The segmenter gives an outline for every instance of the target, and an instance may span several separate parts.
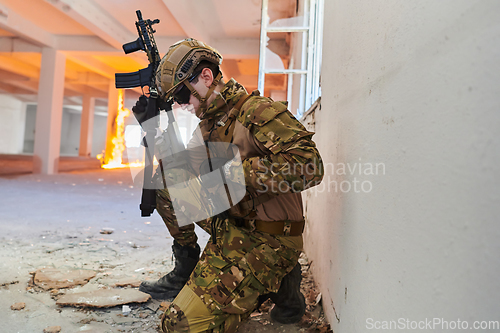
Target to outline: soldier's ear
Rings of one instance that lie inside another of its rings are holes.
[[[200,76],[204,83],[209,88],[214,80],[214,77],[212,71],[208,68],[203,68],[202,73],[201,71]]]

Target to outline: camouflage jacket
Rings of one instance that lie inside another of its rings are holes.
[[[243,166],[243,175],[231,173],[230,178],[244,177],[246,186],[251,198],[256,198],[265,193],[272,193],[272,198],[255,207],[257,218],[266,221],[274,221],[281,220],[298,221],[303,219],[302,202],[300,192],[308,188],[319,184],[323,176],[323,167],[321,157],[312,139],[314,133],[307,131],[303,125],[288,111],[285,103],[273,101],[271,98],[261,97],[256,90],[244,103],[236,114],[236,119],[230,141],[239,148]],[[240,99],[248,96],[245,88],[233,79],[231,79],[201,117],[200,127],[204,140],[211,138],[214,130],[231,120],[228,116]]]

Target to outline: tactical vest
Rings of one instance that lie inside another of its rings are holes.
[[[233,143],[235,126],[237,121],[247,128],[253,124],[264,127],[266,123],[273,119],[279,114],[287,110],[286,102],[272,102],[270,106],[254,112],[252,114],[246,115],[241,109],[246,102],[252,98],[261,98],[258,91],[255,91],[250,94],[243,94],[239,100],[232,109],[218,120],[206,121],[205,124],[200,124],[205,142],[218,142]],[[276,194],[264,193],[257,196],[250,194],[247,190],[247,195],[237,204],[232,206],[229,211],[231,216],[247,219],[253,219],[256,215],[256,207],[276,196]],[[282,150],[277,144],[270,144],[265,146],[274,154]],[[255,137],[260,141],[265,141],[263,137],[265,134],[258,132]],[[231,159],[231,152],[220,152],[220,156],[229,156]]]

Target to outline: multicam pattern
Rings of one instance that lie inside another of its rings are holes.
[[[164,332],[174,332],[187,333],[191,332],[188,320],[183,311],[176,304],[172,304],[162,317],[161,322],[161,327]]]
[[[157,196],[156,201],[156,208],[159,214],[162,218],[169,231],[170,235],[182,246],[190,246],[195,247],[197,240],[197,236],[194,230],[195,230],[194,224],[190,224],[179,228],[171,199],[167,189],[163,190],[157,190],[156,192]]]
[[[201,116],[202,122],[199,127],[203,127],[203,123],[207,121],[219,118],[226,114],[233,106],[237,104],[241,96],[247,93],[246,89],[240,84],[233,79],[230,79],[226,84],[214,101],[209,105],[206,112]]]
[[[270,99],[263,97],[253,97],[245,103],[237,119],[242,122],[245,127],[249,128],[256,138],[271,154],[261,157],[252,157],[243,161],[246,185],[263,192],[273,192],[278,193],[299,192],[320,183],[323,177],[323,166],[321,158],[311,138],[314,133],[308,132],[305,128],[287,109],[285,105],[279,102],[274,102]]]
[[[209,329],[222,332],[234,332],[242,320],[246,319],[256,307],[258,302],[258,296],[264,293],[277,292],[282,278],[293,268],[297,261],[301,250],[285,246],[278,237],[258,232],[251,232],[235,226],[233,220],[227,219],[222,222],[217,234],[216,245],[209,241],[198,264],[186,285],[197,294],[213,316],[208,324]],[[172,328],[166,332],[181,331],[185,327],[174,300],[171,307],[167,312],[163,320],[163,326]],[[177,322],[181,329],[176,329]],[[189,313],[189,308],[183,310]]]
[[[294,192],[299,192],[320,183],[323,177],[323,164],[320,156],[312,139],[314,132],[308,132],[305,128],[287,109],[286,105],[281,102],[276,102],[271,99],[254,94],[251,98],[244,104],[238,116],[238,120],[250,131],[269,154],[265,156],[249,158],[243,161],[243,168],[246,185],[263,192],[277,192],[281,193]],[[213,123],[225,115],[239,100],[246,92],[245,88],[232,79],[224,87],[220,94],[212,103],[202,117],[201,128],[208,133]]]
[[[236,332],[240,322],[247,318],[257,305],[257,299],[260,294],[278,291],[282,278],[296,265],[301,249],[284,242],[288,237],[274,236],[255,231],[251,231],[236,226],[236,221],[231,218],[223,220],[211,218],[198,223],[204,230],[211,233],[213,224],[217,221],[215,243],[210,240],[186,286],[196,294],[210,312],[204,331],[211,332]],[[268,155],[261,157],[253,157],[243,160],[244,175],[231,175],[235,177],[244,177],[248,187],[263,191],[275,186],[283,192],[301,191],[320,182],[323,175],[322,162],[314,143],[311,139],[313,133],[306,130],[280,102],[274,102],[270,99],[254,95],[243,106],[237,118],[253,134],[265,151],[269,151]],[[202,116],[201,128],[205,139],[213,125],[232,109],[247,91],[234,80],[230,80]],[[195,229],[188,226],[181,228],[176,227],[175,216],[167,190],[158,191],[157,208],[174,238],[183,245],[195,244],[196,240]],[[176,306],[176,298],[162,320],[162,327],[165,332],[184,332],[189,329],[189,309]]]

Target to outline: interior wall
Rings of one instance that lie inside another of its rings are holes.
[[[80,135],[81,117],[81,113],[78,113],[67,108],[63,108],[63,113],[61,131],[61,145],[60,152],[61,156],[78,156],[79,142]]]
[[[81,113],[70,108],[64,107],[63,112],[61,134],[61,141],[60,154],[63,156],[78,156],[81,120]],[[106,132],[107,116],[100,114],[94,114],[94,126],[92,138],[92,149],[91,156],[94,157],[98,154],[102,153],[105,147]],[[34,146],[34,136],[36,116],[36,104],[29,104],[26,109],[25,129],[24,134],[24,144],[22,152],[32,154]]]
[[[24,128],[26,113],[26,107],[23,102],[11,96],[3,94],[0,94],[0,154],[18,154],[22,152],[25,126]]]
[[[36,122],[36,104],[27,104],[26,108],[25,127],[23,144],[23,148],[22,152],[28,154],[33,154],[34,150],[34,141]]]
[[[93,133],[92,138],[93,136],[92,143],[91,156],[94,157],[98,154],[102,154],[105,149],[106,140],[107,120],[107,116],[102,115],[98,114],[94,114]]]
[[[473,326],[474,321],[498,320],[500,263],[497,258],[500,251],[498,219],[500,215],[500,180],[498,173],[500,162],[500,101],[498,93],[500,78],[500,22],[498,18],[500,2],[476,0],[408,1],[382,0],[325,0],[322,82],[322,107],[315,115],[316,140],[326,166],[324,183],[306,192],[305,199],[308,223],[305,233],[305,247],[322,294],[325,312],[336,333],[370,331],[386,322],[403,320],[403,324],[428,320],[463,322]],[[447,331],[445,326],[435,326],[430,331]],[[407,327],[398,326],[395,331],[406,331]]]

